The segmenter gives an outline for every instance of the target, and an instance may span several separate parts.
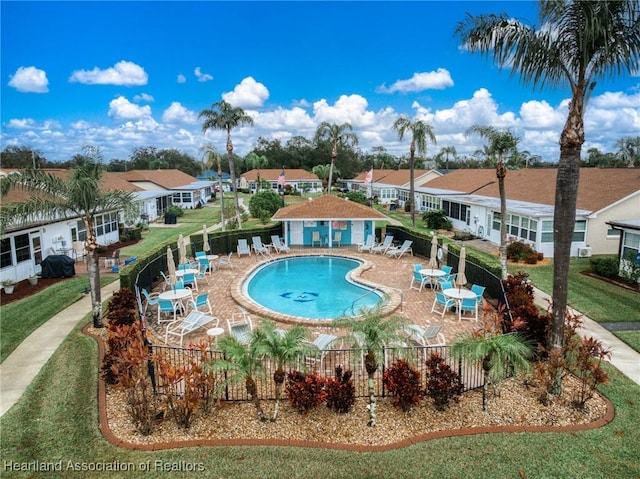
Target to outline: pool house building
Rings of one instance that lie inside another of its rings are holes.
[[[283,236],[287,244],[298,246],[317,246],[331,248],[337,246],[346,246],[364,243],[366,236],[375,233],[376,221],[389,221],[385,215],[368,206],[332,195],[324,195],[279,209],[271,219],[283,223]]]

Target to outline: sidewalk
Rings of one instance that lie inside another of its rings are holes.
[[[91,311],[91,300],[89,294],[84,297],[50,319],[37,329],[20,344],[0,365],[0,416],[10,409],[20,398],[26,389],[62,342],[77,324],[81,320]],[[108,300],[114,292],[120,289],[120,281],[118,280],[104,287],[101,291],[101,297],[102,301]]]
[[[582,316],[583,326],[580,332],[582,336],[593,337],[601,341],[605,347],[611,351],[611,357],[609,362],[621,371],[625,375],[638,384],[640,384],[640,354],[619,339],[609,331],[593,320],[583,315]],[[551,299],[551,296],[534,287],[534,292],[536,304],[546,309]],[[571,312],[580,315],[582,314],[570,308],[567,309]]]

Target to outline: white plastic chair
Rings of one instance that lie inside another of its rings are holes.
[[[239,257],[245,254],[249,256],[251,255],[251,250],[246,239],[238,239],[237,249],[237,253]]]

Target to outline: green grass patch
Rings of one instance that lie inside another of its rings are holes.
[[[612,333],[633,349],[638,352],[640,352],[640,331],[617,331]]]
[[[84,276],[78,276],[56,283],[29,297],[2,306],[0,317],[0,362],[4,361],[9,354],[27,337],[36,329],[52,317],[84,296],[84,290],[88,283],[88,278]],[[100,284],[104,286],[118,279],[116,275],[102,275]]]
[[[135,478],[162,477],[193,478],[194,472],[162,472],[155,466],[160,464],[197,463],[205,469],[197,477],[212,478],[324,478],[422,477],[439,478],[495,478],[514,477],[599,479],[605,477],[636,479],[640,474],[640,430],[637,426],[640,421],[640,387],[610,367],[611,383],[601,389],[615,404],[616,414],[612,423],[600,429],[570,433],[506,433],[439,439],[384,453],[358,453],[308,448],[282,447],[198,447],[152,452],[133,451],[114,446],[104,440],[98,429],[96,392],[98,363],[96,345],[93,339],[83,336],[79,326],[72,331],[38,375],[19,402],[0,419],[2,442],[0,447],[3,463],[55,462],[60,460],[66,469],[68,462],[90,465],[98,463],[132,463],[134,470],[129,472],[78,472],[74,474],[67,470],[55,473],[11,472],[10,477],[50,477]],[[144,469],[150,463],[150,471]]]
[[[590,270],[589,258],[572,258],[570,262],[568,300],[570,305],[588,317],[598,322],[619,322],[640,321],[640,294],[631,290],[626,289],[580,273]],[[535,266],[525,265],[509,265],[509,272],[514,273],[520,271],[528,272],[530,279],[535,286],[548,294],[552,294],[553,286],[553,262]]]

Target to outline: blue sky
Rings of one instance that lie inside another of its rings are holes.
[[[455,146],[459,154],[471,154],[483,146],[483,139],[463,134],[473,123],[512,129],[521,139],[520,148],[554,162],[558,157],[558,139],[566,117],[567,89],[537,91],[479,56],[464,52],[453,34],[456,24],[468,13],[507,13],[528,23],[536,23],[536,2],[265,2],[1,2],[1,146],[30,146],[51,160],[67,160],[87,145],[100,146],[106,160],[128,158],[133,147],[177,148],[200,159],[202,145],[209,142],[224,152],[224,134],[217,132],[202,133],[198,112],[222,99],[242,108],[254,118],[254,126],[232,131],[236,154],[246,155],[260,138],[286,140],[299,135],[311,139],[320,122],[350,123],[361,141],[359,147],[366,152],[379,145],[398,155],[408,153],[408,142],[399,142],[390,125],[401,114],[421,118],[433,126],[438,143],[427,147],[430,156],[445,146]],[[590,147],[613,152],[616,139],[640,134],[640,76],[626,75],[598,83],[587,111],[585,152]]]

